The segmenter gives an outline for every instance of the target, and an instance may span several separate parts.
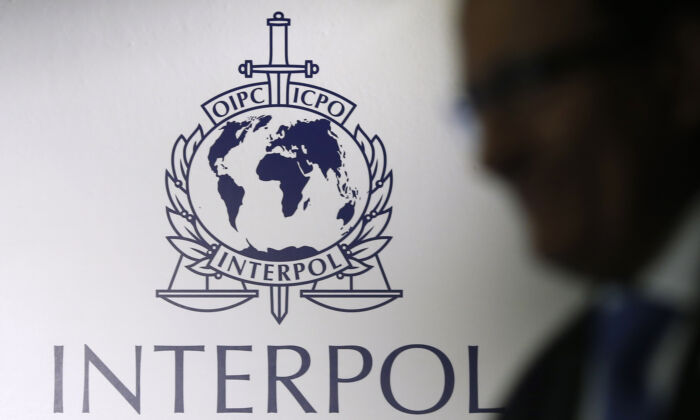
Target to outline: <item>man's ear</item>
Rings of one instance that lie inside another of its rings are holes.
[[[674,30],[674,43],[678,68],[675,74],[677,78],[674,84],[676,89],[676,121],[681,132],[698,132],[700,128],[700,19],[694,18],[681,18]]]

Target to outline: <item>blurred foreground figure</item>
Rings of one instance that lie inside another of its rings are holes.
[[[700,1],[532,0],[467,0],[462,23],[466,63],[466,82],[471,104],[483,128],[483,158],[487,166],[511,185],[527,215],[533,243],[540,256],[590,278],[596,290],[594,302],[536,360],[508,400],[503,419],[600,420],[700,419],[700,323],[698,319],[700,277]]]

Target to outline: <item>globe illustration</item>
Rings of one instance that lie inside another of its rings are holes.
[[[227,246],[248,257],[271,261],[287,261],[309,257],[327,249],[347,234],[360,220],[367,204],[370,182],[367,163],[362,152],[350,134],[339,125],[315,113],[294,108],[270,107],[243,113],[229,120],[210,132],[196,150],[188,173],[188,190],[194,212],[208,233]]]

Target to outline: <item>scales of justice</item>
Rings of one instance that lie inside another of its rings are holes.
[[[157,290],[155,295],[183,309],[200,312],[214,312],[232,309],[260,296],[257,286],[269,289],[271,314],[280,324],[288,313],[290,287],[300,287],[300,297],[331,310],[346,312],[361,312],[381,307],[403,296],[403,291],[391,289],[378,254],[391,238],[382,235],[391,215],[391,207],[387,205],[393,179],[390,171],[386,172],[386,161],[384,147],[378,137],[369,139],[358,126],[352,139],[365,155],[370,173],[370,186],[368,204],[359,222],[342,237],[336,245],[345,260],[344,270],[319,279],[293,283],[246,281],[223,270],[224,263],[236,250],[224,251],[225,245],[204,229],[189,200],[189,186],[188,161],[206,136],[222,125],[222,120],[205,135],[200,128],[188,139],[181,135],[173,150],[173,168],[166,173],[166,184],[171,202],[167,209],[170,223],[178,236],[167,238],[181,254],[167,289]],[[268,21],[270,42],[269,59],[268,64],[255,64],[248,59],[237,69],[248,79],[259,73],[267,76],[268,103],[260,108],[290,107],[290,75],[303,73],[306,78],[312,78],[319,70],[319,66],[309,59],[300,65],[288,64],[287,36],[290,20],[277,11]],[[323,88],[304,85],[331,93]],[[179,152],[182,156],[177,164]]]

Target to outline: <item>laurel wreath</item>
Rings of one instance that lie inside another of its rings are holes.
[[[221,274],[208,266],[220,243],[208,233],[191,208],[187,183],[189,170],[194,156],[204,137],[203,129],[199,124],[189,137],[179,136],[172,150],[170,170],[166,170],[165,180],[170,206],[166,206],[167,216],[176,235],[167,237],[171,245],[185,258],[193,262],[186,266],[192,271],[203,276],[213,276],[220,278]],[[385,148],[379,137],[375,136],[370,139],[358,125],[354,136],[369,165],[370,179],[370,191],[367,208],[359,223],[340,240],[339,245],[349,264],[337,277],[356,276],[369,271],[373,266],[368,262],[386,247],[392,238],[382,235],[388,225],[392,212],[392,207],[387,207],[393,184],[393,175],[391,171],[387,172]]]

